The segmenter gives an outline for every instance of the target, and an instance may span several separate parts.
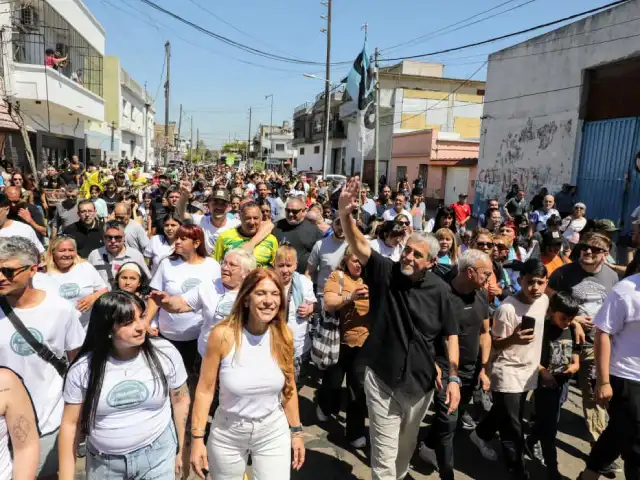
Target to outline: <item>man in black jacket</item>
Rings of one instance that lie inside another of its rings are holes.
[[[75,239],[77,246],[78,255],[82,258],[86,259],[92,251],[104,245],[102,228],[99,221],[96,217],[96,211],[95,206],[91,200],[83,200],[78,203],[78,209],[79,221],[68,226],[65,230],[65,234]]]

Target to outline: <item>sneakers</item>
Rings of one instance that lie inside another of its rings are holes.
[[[438,467],[436,455],[434,449],[429,448],[425,443],[421,443],[418,454],[421,459],[426,463],[434,468],[438,472]]]
[[[539,462],[541,465],[546,466],[546,465],[542,451],[542,446],[541,448],[540,442],[532,443],[532,437],[528,436],[525,441],[525,454],[530,458]]]
[[[466,409],[462,416],[459,424],[462,429],[466,431],[471,431],[475,429],[477,425],[477,424],[473,419],[470,414]]]
[[[349,442],[352,447],[357,449],[361,449],[367,446],[367,440],[365,436],[362,436],[353,441]]]
[[[326,422],[329,418],[329,416],[325,414],[322,410],[319,405],[318,405],[316,409],[316,416],[319,422]]]
[[[616,477],[616,473],[621,471],[622,469],[620,465],[615,462],[614,462],[609,465],[601,470],[599,473],[606,478],[611,479],[615,479]]]
[[[479,450],[482,456],[486,459],[492,461],[497,461],[497,454],[495,450],[485,441],[478,436],[475,430],[470,434],[470,439],[476,446]]]

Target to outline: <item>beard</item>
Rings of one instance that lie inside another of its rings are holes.
[[[402,265],[401,263],[401,273],[406,276],[408,277],[413,275],[415,273],[415,269],[410,265]]]

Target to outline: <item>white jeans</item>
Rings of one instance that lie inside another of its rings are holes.
[[[371,450],[372,480],[401,480],[408,474],[410,460],[416,447],[420,424],[430,404],[433,394],[433,389],[423,395],[410,398],[398,392],[393,391],[367,367],[365,375],[365,390],[369,419],[369,427]]]
[[[224,411],[218,407],[213,420],[207,446],[207,452],[211,478],[217,480],[242,480],[246,469],[248,456],[251,453],[253,480],[286,480],[290,479],[291,459],[291,436],[287,419],[282,408],[277,408],[274,412],[259,420],[246,419]]]

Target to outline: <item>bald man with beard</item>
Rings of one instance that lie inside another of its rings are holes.
[[[7,219],[27,224],[32,227],[40,241],[46,236],[47,231],[44,222],[44,216],[36,206],[25,202],[21,198],[21,191],[19,187],[11,187],[6,187],[4,191],[10,203],[10,210]]]

